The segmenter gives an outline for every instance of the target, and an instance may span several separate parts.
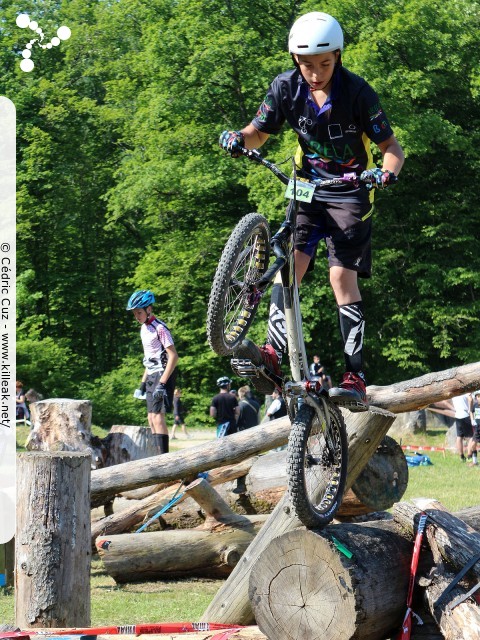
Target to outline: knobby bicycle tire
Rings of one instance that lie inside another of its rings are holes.
[[[252,323],[261,297],[251,286],[267,271],[270,253],[270,232],[267,220],[258,213],[249,213],[241,219],[232,232],[225,246],[215,274],[209,299],[207,315],[207,338],[212,349],[219,355],[230,355],[245,337]]]
[[[328,402],[330,421],[329,433],[325,434],[325,419],[320,420],[314,408],[306,404],[301,405],[292,424],[287,449],[288,490],[293,513],[304,525],[311,528],[320,528],[325,526],[332,520],[342,501],[347,474],[348,444],[345,423],[339,410]]]

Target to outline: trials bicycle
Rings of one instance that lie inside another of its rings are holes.
[[[284,221],[272,238],[266,217],[256,213],[246,214],[234,228],[225,246],[214,277],[209,300],[207,318],[207,335],[210,346],[220,356],[230,355],[232,367],[239,376],[251,378],[265,376],[282,391],[292,425],[287,446],[287,465],[288,491],[293,512],[306,527],[323,527],[332,520],[341,503],[346,481],[348,454],[346,427],[340,410],[330,399],[318,378],[311,375],[309,371],[303,334],[299,297],[295,275],[293,246],[299,200],[311,201],[315,188],[350,183],[358,185],[361,178],[354,173],[346,174],[342,177],[312,182],[297,180],[295,168],[291,179],[275,165],[262,157],[258,151],[239,148],[238,152],[250,160],[266,167],[286,186],[289,200]],[[261,300],[278,273],[280,276],[284,294],[287,340],[291,377],[279,377],[265,372],[265,367],[255,365],[251,360],[236,358],[234,354],[250,328]],[[348,407],[352,410],[367,410],[366,404],[355,403],[363,406]],[[270,254],[276,259],[270,266]],[[363,180],[372,189],[371,181]]]

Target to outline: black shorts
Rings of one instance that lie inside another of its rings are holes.
[[[457,437],[468,438],[473,438],[473,427],[471,423],[471,419],[468,417],[464,418],[458,418],[455,420],[456,430]]]
[[[173,406],[173,395],[175,386],[176,370],[172,374],[166,384],[167,396],[166,402],[159,400],[155,400],[153,397],[153,392],[159,382],[162,372],[157,372],[147,375],[146,386],[146,393],[147,413],[171,413]]]
[[[325,240],[329,266],[340,266],[357,272],[359,277],[371,277],[371,239],[373,204],[335,202],[331,203],[321,202],[300,203],[297,219],[297,227],[295,239],[295,248],[310,256],[313,264],[318,244],[321,239]]]
[[[476,443],[480,443],[480,423],[478,420],[473,428],[473,438]]]

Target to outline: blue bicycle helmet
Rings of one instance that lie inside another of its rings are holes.
[[[133,293],[129,299],[127,305],[126,310],[131,310],[139,308],[145,308],[155,303],[155,298],[153,293],[149,290],[140,290]]]

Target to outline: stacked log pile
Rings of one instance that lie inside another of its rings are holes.
[[[421,607],[421,597],[437,624],[439,632],[448,640],[471,640],[480,638],[480,608],[473,594],[467,597],[470,590],[480,582],[480,534],[465,521],[450,513],[437,501],[422,499],[395,504],[391,521],[330,525],[323,530],[296,529],[271,540],[252,567],[249,586],[249,594],[256,622],[268,638],[287,640],[297,637],[308,640],[320,637],[324,640],[383,640],[396,636],[406,613],[406,599],[410,576],[413,537],[421,511],[428,515],[424,538],[425,544],[421,554],[421,570],[417,574],[414,608]],[[470,561],[471,566],[461,582],[441,596],[454,577]],[[480,512],[480,507],[475,510],[475,520]]]

